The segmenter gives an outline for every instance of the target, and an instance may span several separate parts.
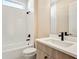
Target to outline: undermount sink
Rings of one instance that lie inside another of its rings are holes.
[[[70,42],[57,40],[50,39],[48,40],[44,40],[50,43],[51,44],[63,47],[69,47],[73,45],[74,44]]]

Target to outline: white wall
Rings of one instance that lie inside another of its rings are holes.
[[[32,38],[31,43],[35,42],[34,41],[34,39],[35,27],[34,28],[35,24],[34,21],[35,23],[34,18],[34,12],[33,12],[28,15],[27,16],[27,34],[31,34],[31,40]]]
[[[27,31],[27,27],[26,24],[27,26],[26,21],[27,23],[26,19],[25,15],[26,17],[25,12],[26,11],[19,9],[15,8],[3,5],[2,9],[3,7],[3,16],[2,14],[3,22],[3,45],[6,44],[4,45],[10,44],[17,43],[15,42],[23,41],[24,38],[25,40],[25,33],[24,35],[25,31]]]
[[[37,31],[38,35],[37,33],[38,38],[42,37],[46,37],[49,36],[50,32],[50,0],[39,0],[34,4],[37,5],[37,8],[35,12],[38,14],[34,16],[38,17],[37,18],[36,21],[37,19],[37,25],[36,23],[37,27],[36,25],[37,29]]]
[[[2,43],[3,41],[2,45],[3,43],[3,48],[9,45],[13,45],[11,44],[17,45],[15,44],[26,42],[27,34],[31,34],[32,38],[31,36],[32,43],[31,41],[32,44],[34,40],[34,17],[33,13],[32,13],[28,15],[26,13],[27,10],[15,8],[13,7],[2,5],[3,12],[2,17],[3,18],[2,21],[2,31],[3,29],[2,34]]]

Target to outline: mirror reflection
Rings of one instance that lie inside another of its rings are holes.
[[[77,36],[77,1],[75,0],[76,1],[70,0],[51,0],[51,6],[50,4],[51,8],[51,34],[56,34],[60,32],[67,32],[67,34],[70,34],[72,36]]]

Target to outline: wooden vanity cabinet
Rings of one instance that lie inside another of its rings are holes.
[[[56,50],[55,57],[55,59],[77,59],[73,57],[62,52]]]
[[[46,53],[40,50],[37,51],[38,55],[37,53],[37,59],[50,59],[49,55]]]
[[[64,53],[54,49],[49,47],[48,46],[38,42],[36,42],[37,54],[37,55],[36,59],[77,59],[73,57]]]

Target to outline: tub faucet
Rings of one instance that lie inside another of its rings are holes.
[[[64,41],[64,32],[61,32],[61,34],[57,36],[61,37],[61,41]]]

